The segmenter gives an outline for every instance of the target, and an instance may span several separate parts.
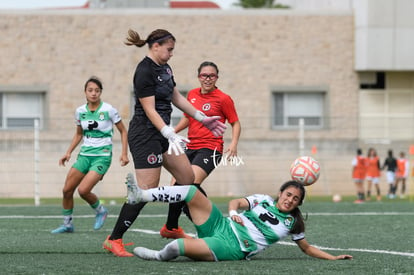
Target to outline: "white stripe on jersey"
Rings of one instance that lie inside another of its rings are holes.
[[[84,132],[83,141],[80,154],[82,155],[95,156],[111,156],[112,147],[113,125],[121,121],[118,111],[111,105],[105,102],[102,102],[99,108],[94,112],[90,112],[86,104],[79,106],[76,110],[75,115],[76,125],[81,126]],[[92,124],[94,128],[90,128]]]
[[[265,249],[272,244],[284,238],[289,235],[292,235],[293,240],[304,239],[304,233],[296,234],[291,234],[290,231],[293,225],[294,220],[291,215],[282,213],[276,208],[274,199],[267,195],[257,194],[246,197],[250,205],[250,209],[239,214],[244,224],[244,229],[247,229],[248,236],[246,236],[236,227],[235,222],[231,220],[231,226],[233,231],[237,237],[242,251],[250,253],[247,257],[250,257]],[[244,245],[247,243],[254,243],[257,247],[253,250],[253,246],[247,247]],[[240,239],[242,238],[248,238],[248,240]]]

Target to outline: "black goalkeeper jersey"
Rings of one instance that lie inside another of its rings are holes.
[[[176,84],[173,75],[171,67],[167,64],[160,65],[156,64],[153,60],[146,56],[137,66],[134,76],[134,86],[135,104],[133,120],[139,120],[135,122],[141,125],[146,125],[146,128],[155,128],[147,117],[138,99],[151,96],[155,96],[155,108],[167,125],[171,124],[170,123],[172,108],[171,103],[173,91]]]

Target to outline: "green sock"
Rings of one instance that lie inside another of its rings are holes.
[[[99,198],[94,204],[90,205],[96,212],[97,213],[99,213],[103,211],[103,205],[101,204]]]

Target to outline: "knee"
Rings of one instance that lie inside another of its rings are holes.
[[[193,184],[195,180],[195,176],[192,170],[191,173],[186,173],[185,176],[178,178],[177,176],[176,180],[179,184],[180,185],[188,185]]]
[[[74,193],[74,190],[70,189],[63,188],[62,192],[63,196],[63,198],[72,198]]]
[[[90,191],[88,190],[84,190],[86,189],[79,188],[78,191],[78,193],[82,199],[86,198],[90,193]]]
[[[201,186],[201,184],[198,184],[194,183],[193,186],[195,186],[201,193],[207,197],[207,193],[205,191]]]

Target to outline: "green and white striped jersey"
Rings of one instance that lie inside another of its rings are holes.
[[[304,238],[304,233],[297,234],[291,234],[290,231],[293,227],[295,223],[295,218],[289,214],[280,212],[276,206],[273,198],[267,195],[256,194],[251,196],[246,197],[250,205],[249,209],[239,214],[243,221],[244,226],[241,225],[235,222],[230,219],[232,229],[238,239],[240,247],[242,251],[248,253],[246,258],[249,258],[254,255],[265,249],[272,244],[290,235],[292,235],[292,240],[299,240]]]
[[[81,106],[76,109],[75,115],[76,125],[81,126],[83,130],[83,143],[80,149],[80,155],[91,156],[111,156],[112,152],[112,147],[113,125],[121,121],[121,117],[119,115],[117,110],[111,105],[102,101],[100,105],[94,112],[89,110],[87,104]]]

